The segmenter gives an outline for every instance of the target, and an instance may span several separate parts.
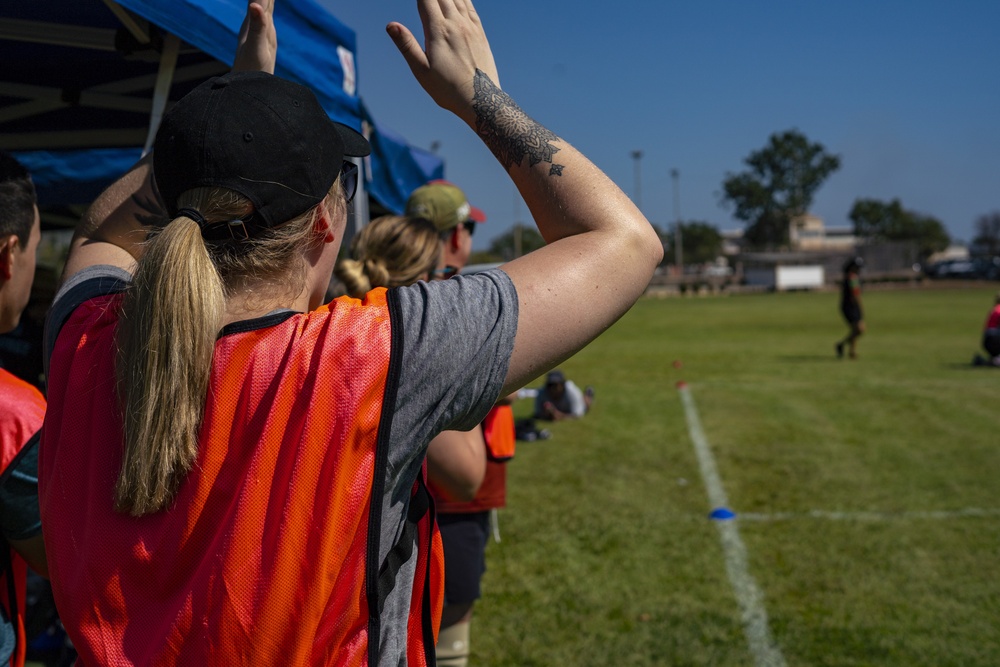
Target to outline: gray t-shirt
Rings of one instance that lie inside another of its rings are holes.
[[[401,371],[393,412],[382,510],[380,560],[382,563],[401,534],[412,486],[420,471],[430,439],[443,430],[469,430],[482,421],[499,396],[507,371],[517,326],[518,305],[516,291],[508,276],[500,270],[392,289],[400,313],[392,325],[401,329],[402,350]],[[123,290],[131,280],[131,274],[112,266],[93,266],[79,272],[61,288],[48,315],[45,336],[45,361],[51,355],[59,329],[76,307],[90,298]],[[406,665],[406,627],[416,563],[416,549],[412,557],[398,571],[395,588],[386,599],[381,622],[380,665]]]

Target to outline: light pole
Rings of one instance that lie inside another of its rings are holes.
[[[679,196],[679,170],[674,168],[670,171],[673,182],[674,204],[675,230],[675,259],[678,275],[683,275],[683,259],[682,236]]]
[[[634,202],[636,206],[640,211],[642,210],[641,197],[641,159],[644,153],[640,150],[632,150],[631,155],[634,161],[634,179],[635,183],[634,190]]]
[[[522,254],[522,226],[519,217],[519,206],[520,196],[516,188],[513,189],[513,201],[514,225],[512,230],[513,234],[514,258],[519,258]]]

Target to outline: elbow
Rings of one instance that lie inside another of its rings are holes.
[[[474,500],[481,484],[481,481],[474,483],[468,483],[458,486],[453,490],[456,500],[463,502],[470,502]]]
[[[642,241],[643,254],[648,256],[653,269],[661,263],[664,257],[664,246],[662,241],[651,226],[647,226],[645,235]]]
[[[664,247],[659,238],[656,238],[655,243],[652,244],[650,249],[653,265],[654,267],[659,265],[664,260]]]

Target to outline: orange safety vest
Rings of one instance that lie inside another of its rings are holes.
[[[52,354],[49,376],[50,397],[40,456],[40,492],[44,531],[57,608],[83,664],[202,665],[378,665],[382,605],[400,567],[419,548],[406,630],[408,665],[431,665],[443,596],[443,558],[423,480],[416,480],[402,537],[381,565],[378,560],[388,441],[400,362],[385,289],[379,289],[362,301],[343,298],[308,314],[283,313],[226,328],[217,343],[196,461],[168,510],[136,518],[113,511],[113,490],[121,463],[122,431],[115,390],[115,334],[122,295],[95,298],[80,305],[63,325]]]
[[[5,471],[28,441],[33,438],[41,427],[45,412],[46,402],[42,395],[35,387],[0,368],[0,471]],[[16,645],[9,664],[18,667],[24,664],[27,644],[24,624],[27,566],[25,562],[16,552],[5,545],[0,547],[7,550],[6,556],[0,555],[0,561],[5,565],[0,573],[0,604],[13,623],[16,640]]]
[[[447,490],[439,486],[431,484],[431,492],[438,512],[444,514],[467,513],[476,513],[505,506],[506,494],[506,463],[514,456],[516,443],[513,411],[510,405],[499,405],[492,408],[482,423],[483,434],[487,449],[487,461],[484,479],[472,501],[459,501],[449,494]]]

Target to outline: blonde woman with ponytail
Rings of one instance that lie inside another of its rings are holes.
[[[427,51],[401,23],[386,28],[417,80],[437,104],[464,120],[494,153],[525,200],[548,245],[503,267],[467,277],[370,290],[361,298],[343,297],[324,303],[368,141],[352,129],[332,122],[309,89],[273,75],[276,40],[269,2],[250,2],[233,73],[204,82],[166,111],[151,154],[97,198],[78,228],[46,327],[48,402],[39,454],[39,493],[44,539],[56,605],[82,665],[432,665],[442,603],[442,562],[422,469],[430,440],[443,430],[471,430],[498,400],[573,354],[613,323],[640,296],[663,253],[657,235],[627,197],[575,148],[529,118],[503,90],[484,31],[470,0],[417,0]]]
[[[421,280],[426,281],[430,279],[439,261],[442,251],[442,240],[435,226],[427,220],[402,216],[383,216],[372,221],[361,230],[351,243],[350,257],[338,261],[334,271],[337,278],[343,283],[348,294],[360,298],[374,287],[393,287],[409,285]]]

